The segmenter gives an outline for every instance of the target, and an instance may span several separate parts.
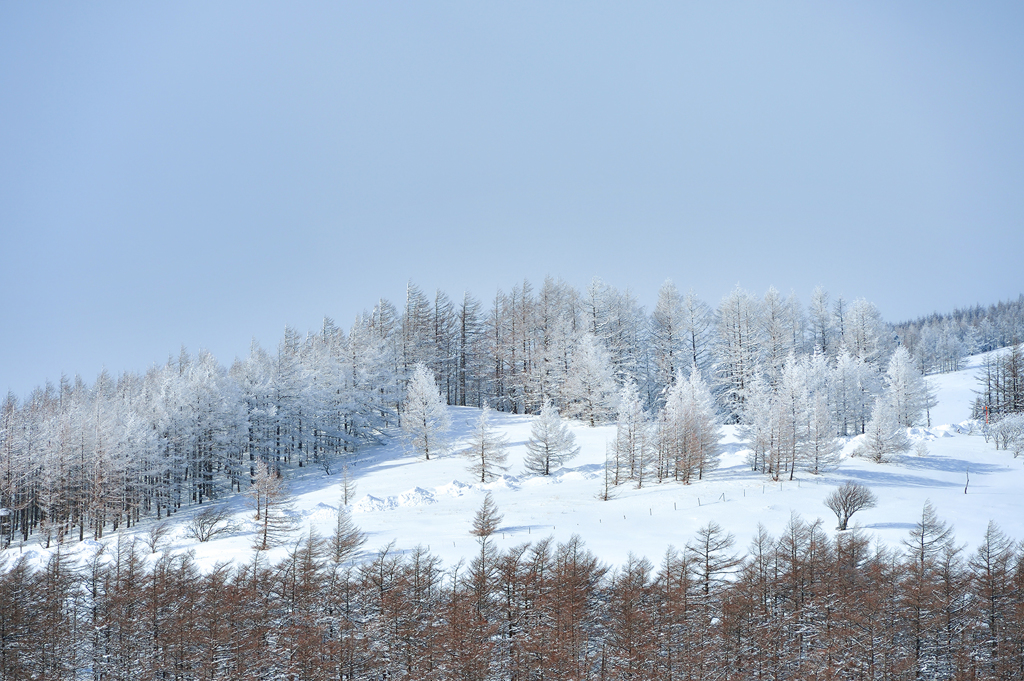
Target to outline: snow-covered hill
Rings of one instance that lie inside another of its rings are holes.
[[[852,520],[884,543],[897,546],[917,521],[928,498],[942,518],[953,524],[959,541],[975,547],[991,518],[1016,539],[1024,537],[1024,462],[986,442],[967,419],[981,359],[975,357],[967,370],[930,378],[940,403],[932,412],[934,427],[911,429],[911,440],[926,444],[927,454],[907,454],[895,463],[881,464],[849,456],[857,441],[847,442],[839,469],[821,477],[799,472],[795,480],[774,482],[745,465],[746,452],[733,427],[725,428],[721,466],[704,480],[687,486],[675,483],[621,486],[612,500],[600,501],[606,443],[614,437],[615,427],[571,424],[582,453],[550,477],[534,477],[524,474],[523,459],[533,417],[493,413],[492,424],[506,434],[510,443],[509,470],[501,479],[487,484],[474,483],[458,450],[464,446],[480,412],[470,408],[451,408],[454,442],[453,452],[427,461],[407,452],[399,442],[364,450],[349,466],[357,485],[352,519],[369,535],[364,551],[372,553],[394,541],[397,551],[422,545],[451,565],[469,556],[476,550],[469,523],[489,490],[504,517],[495,540],[501,548],[550,536],[561,542],[577,533],[598,556],[612,564],[621,564],[630,552],[656,559],[671,545],[683,546],[702,525],[714,520],[736,536],[738,549],[744,549],[760,524],[777,536],[795,512],[808,521],[819,517],[831,533],[836,519],[821,501],[837,485],[848,479],[867,484],[879,498],[877,507],[859,512]],[[330,534],[340,496],[340,475],[325,476],[321,470],[300,469],[290,483],[296,517],[302,530]],[[241,529],[232,535],[200,544],[185,537],[184,522],[194,510],[181,511],[164,550],[194,550],[202,564],[250,557],[253,538],[245,497],[227,500]],[[31,543],[9,548],[41,563],[51,551]],[[84,555],[98,548],[95,541],[66,544],[62,550]],[[272,549],[270,559],[282,556],[287,548]]]

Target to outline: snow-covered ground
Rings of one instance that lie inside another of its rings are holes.
[[[619,486],[615,499],[600,501],[606,443],[614,437],[614,425],[591,428],[573,423],[581,454],[550,477],[530,477],[522,471],[532,417],[493,413],[492,424],[507,434],[510,445],[509,470],[501,479],[487,484],[475,483],[457,451],[464,446],[480,412],[472,408],[452,408],[454,452],[428,461],[406,452],[400,442],[364,450],[349,466],[357,485],[352,519],[369,535],[365,550],[369,554],[394,541],[396,551],[422,545],[451,565],[474,554],[474,538],[469,533],[472,516],[489,490],[505,518],[494,538],[501,548],[550,536],[561,542],[578,533],[592,551],[611,565],[621,564],[630,552],[657,560],[670,544],[682,548],[700,527],[713,520],[735,535],[738,549],[745,549],[760,522],[776,536],[796,512],[809,522],[820,517],[830,533],[836,519],[821,501],[837,484],[850,479],[869,485],[879,499],[878,506],[856,514],[852,520],[883,543],[897,546],[920,517],[923,504],[930,498],[940,517],[954,525],[958,541],[975,548],[991,518],[1013,537],[1024,538],[1024,462],[984,441],[968,420],[980,357],[975,357],[964,371],[929,378],[940,402],[931,413],[934,427],[910,429],[912,441],[926,443],[927,454],[908,453],[895,463],[879,464],[848,456],[858,442],[847,442],[839,470],[820,476],[799,472],[794,481],[773,482],[745,465],[746,452],[733,427],[725,428],[721,466],[702,481],[685,486],[675,483]],[[340,496],[340,475],[325,476],[320,470],[300,469],[291,481],[295,513],[303,531],[313,529],[325,536],[331,533]],[[183,523],[193,511],[183,511],[164,550],[194,550],[202,564],[251,557],[252,531],[246,528],[250,514],[244,496],[228,500],[242,529],[233,535],[201,544],[185,538]],[[39,545],[12,546],[8,552],[24,552],[40,564],[48,554]],[[89,541],[64,547],[77,553],[92,552],[98,543]],[[285,547],[271,550],[271,559],[285,555]]]

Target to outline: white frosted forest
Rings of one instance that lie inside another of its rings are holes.
[[[466,540],[463,524],[481,489],[505,490],[533,513],[514,522],[508,538],[574,531],[578,525],[607,559],[621,560],[628,551],[655,553],[679,539],[680,517],[671,519],[672,535],[654,513],[700,505],[699,517],[716,517],[750,494],[781,494],[768,508],[819,517],[828,511],[787,490],[812,486],[824,491],[846,477],[925,464],[933,439],[985,431],[979,451],[1020,449],[1021,388],[1018,380],[1024,299],[895,325],[886,323],[872,304],[814,291],[807,306],[773,288],[759,298],[737,287],[714,308],[666,281],[650,314],[630,294],[596,280],[583,292],[550,278],[537,291],[527,282],[497,294],[489,309],[467,294],[456,303],[439,290],[432,300],[411,283],[401,309],[383,299],[346,331],[330,320],[304,336],[289,328],[273,353],[254,343],[249,354],[226,368],[207,352],[186,352],[140,375],[103,373],[91,384],[79,377],[48,383],[23,399],[8,394],[0,423],[0,503],[4,546],[39,552],[141,531],[173,518],[180,549],[188,545],[188,523],[213,508],[230,509],[237,522],[215,536],[235,551],[286,544],[290,534],[337,507],[338,485],[352,488],[345,501],[375,543],[429,544],[456,561]],[[258,490],[268,476],[279,481],[277,497],[293,497],[300,511],[283,506],[281,539],[270,541]],[[763,510],[744,509],[733,531],[741,537],[753,533]],[[945,396],[939,389],[966,370],[970,389]],[[966,462],[956,464],[956,485],[968,475]],[[987,466],[979,462],[974,468],[976,490]],[[885,477],[887,487],[900,487],[896,473]]]

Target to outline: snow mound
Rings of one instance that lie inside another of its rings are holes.
[[[477,485],[473,485],[479,489],[490,491],[497,490],[507,490],[514,491],[520,489],[520,478],[516,476],[505,474],[489,483]]]
[[[352,509],[354,513],[368,513],[391,510],[401,507],[424,505],[434,503],[436,500],[433,493],[420,487],[416,487],[396,496],[389,496],[382,499],[368,494],[354,504]]]
[[[434,488],[437,495],[447,495],[455,497],[461,497],[468,491],[473,489],[471,485],[468,485],[457,480],[453,480],[451,483]]]
[[[397,504],[394,497],[388,497],[384,499],[379,498],[372,495],[366,495],[354,504],[352,509],[354,513],[369,513],[393,509]]]
[[[557,482],[568,481],[579,481],[592,480],[602,476],[597,473],[578,470],[569,470],[558,474],[557,475]]]
[[[435,503],[434,493],[419,487],[416,487],[399,495],[396,502],[398,506],[414,506]]]
[[[311,509],[305,512],[304,516],[312,520],[319,521],[333,519],[337,512],[337,507],[321,502]]]
[[[948,425],[944,425],[933,428],[913,427],[908,429],[908,435],[913,440],[919,440],[928,441],[948,437],[953,437],[957,430],[956,426]]]

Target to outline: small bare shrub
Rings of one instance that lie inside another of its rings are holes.
[[[225,506],[219,505],[209,507],[195,514],[189,522],[186,531],[186,535],[201,542],[206,542],[219,536],[230,533],[237,528],[230,521],[231,514]]]
[[[165,540],[170,533],[172,526],[170,521],[167,520],[152,524],[142,538],[142,542],[149,548],[151,554],[157,552],[159,544]]]

